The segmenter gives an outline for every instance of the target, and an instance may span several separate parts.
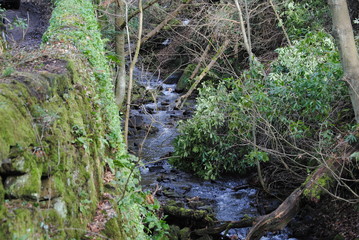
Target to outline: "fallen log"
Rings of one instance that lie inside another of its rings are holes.
[[[193,233],[199,236],[210,235],[215,235],[219,234],[224,231],[234,228],[240,228],[251,227],[256,218],[252,217],[243,217],[241,220],[237,221],[229,221],[216,225],[200,229],[197,229],[193,231]]]
[[[266,232],[282,230],[296,215],[299,209],[299,205],[301,201],[304,197],[313,201],[318,202],[321,194],[324,192],[324,188],[328,187],[332,181],[333,178],[332,173],[337,171],[342,165],[345,160],[342,158],[332,158],[322,164],[310,175],[302,186],[294,190],[280,206],[275,210],[272,213],[259,217],[255,222],[249,233],[247,235],[245,240],[259,240]]]

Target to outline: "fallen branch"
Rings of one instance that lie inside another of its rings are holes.
[[[255,218],[249,217],[244,217],[244,218],[238,221],[230,221],[222,223],[222,224],[204,228],[195,230],[194,229],[193,233],[199,236],[210,235],[214,235],[219,234],[224,231],[234,228],[243,228],[252,226],[254,221],[255,221]]]
[[[191,87],[186,94],[183,95],[176,100],[176,107],[178,108],[182,108],[186,100],[192,93],[201,81],[207,74],[216,62],[218,59],[226,49],[230,41],[228,38],[218,50],[215,55],[212,59],[211,61],[201,73],[200,75],[195,78],[195,82],[193,83]]]
[[[316,202],[319,200],[320,195],[324,192],[323,188],[329,185],[333,177],[332,172],[336,172],[340,167],[343,163],[343,158],[331,158],[322,164],[308,177],[306,182],[300,187],[294,190],[287,198],[276,210],[271,213],[258,218],[254,226],[252,227],[245,240],[258,240],[266,233],[264,232],[282,230],[296,215],[299,209],[299,205],[304,196],[309,199]]]
[[[157,34],[161,29],[167,25],[169,21],[175,18],[181,11],[183,9],[191,2],[192,2],[192,0],[188,0],[183,4],[179,5],[175,10],[168,14],[168,15],[164,20],[145,36],[142,38],[141,43],[142,44],[143,44],[148,40]]]

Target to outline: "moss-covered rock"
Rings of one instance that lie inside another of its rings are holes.
[[[34,142],[36,138],[35,133],[30,121],[28,121],[29,116],[28,115],[25,106],[26,101],[18,97],[19,94],[26,94],[26,91],[23,93],[18,89],[8,85],[9,84],[0,84],[0,116],[1,121],[0,128],[0,159],[6,159],[9,154],[11,146],[19,146],[26,147],[30,145],[30,143]]]
[[[190,77],[196,67],[196,65],[194,64],[189,64],[185,69],[182,75],[178,81],[176,88],[176,91],[179,92],[185,91],[188,90],[191,86],[193,82],[193,81]]]
[[[123,234],[122,236],[122,231],[119,225],[118,226],[118,222],[115,218],[111,218],[105,225],[105,228],[103,232],[104,233],[108,236],[111,236],[113,240],[114,239],[124,239]]]
[[[30,199],[37,200],[40,198],[41,186],[41,170],[35,167],[29,173],[19,176],[8,176],[5,181],[5,189],[6,195],[10,197],[10,198],[23,199]]]

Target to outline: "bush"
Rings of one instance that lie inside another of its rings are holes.
[[[307,34],[313,31],[317,31],[324,28],[331,27],[331,22],[327,19],[331,19],[328,5],[326,1],[318,0],[303,0],[299,1],[293,0],[285,0],[282,4],[278,3],[280,13],[282,18],[283,18],[285,27],[291,40],[296,39],[302,38]]]
[[[336,123],[342,119],[350,111],[347,107],[349,102],[344,83],[338,80],[343,76],[338,53],[330,36],[322,32],[307,34],[306,38],[294,43],[294,47],[278,48],[278,59],[271,64],[271,73],[267,75],[260,64],[243,73],[240,80],[226,79],[217,85],[205,85],[200,89],[196,112],[193,118],[180,124],[179,130],[180,135],[175,142],[175,156],[172,161],[176,165],[185,169],[191,169],[203,178],[212,179],[217,177],[223,172],[243,172],[258,161],[268,161],[268,154],[280,151],[284,154],[289,153],[293,156],[298,155],[298,161],[307,164],[306,160],[301,157],[301,149],[314,152],[319,148],[331,143],[334,134],[333,129]]]

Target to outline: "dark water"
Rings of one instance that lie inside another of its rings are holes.
[[[174,151],[172,142],[178,134],[176,128],[179,120],[188,118],[193,109],[187,109],[177,110],[174,106],[179,94],[174,91],[176,85],[162,84],[156,77],[152,77],[149,73],[144,73],[137,70],[138,82],[149,90],[157,93],[154,101],[143,105],[131,112],[133,123],[132,135],[129,140],[130,150],[135,151],[145,164],[141,169],[142,175],[142,184],[145,189],[154,189],[157,184],[161,187],[164,193],[157,197],[160,201],[165,202],[169,199],[173,199],[177,201],[182,201],[186,204],[185,199],[196,197],[205,202],[204,209],[208,207],[212,208],[218,220],[228,221],[240,220],[244,215],[253,216],[258,216],[257,203],[258,190],[253,188],[246,188],[240,189],[240,186],[247,185],[247,180],[233,176],[215,181],[205,181],[189,173],[177,170],[166,161],[168,154]],[[277,235],[269,234],[260,240],[295,240],[295,238],[289,238],[290,230],[286,229]],[[237,229],[231,230],[227,234],[237,234],[240,239],[244,239],[250,228]],[[146,134],[149,132],[155,132],[151,134]],[[145,127],[141,129],[140,125]]]

